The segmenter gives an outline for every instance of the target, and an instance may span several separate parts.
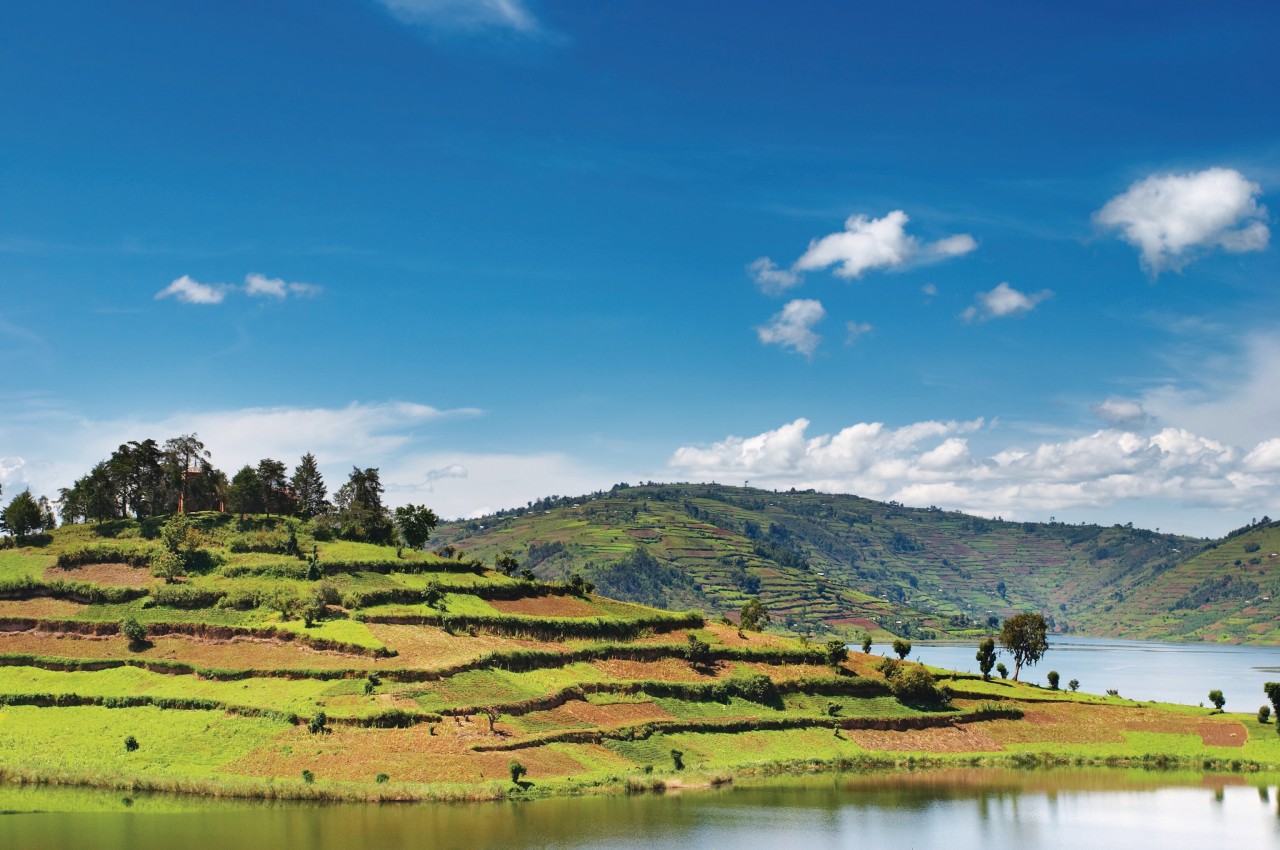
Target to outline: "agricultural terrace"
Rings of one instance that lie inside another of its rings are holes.
[[[1038,759],[1113,764],[1206,764],[1243,769],[1280,764],[1280,737],[1252,716],[1151,704],[968,678],[940,679],[922,667],[768,631],[753,631],[695,612],[664,611],[601,597],[585,582],[512,577],[470,557],[316,538],[305,520],[193,514],[185,574],[157,578],[162,522],[126,520],[66,526],[0,553],[0,778],[221,795],[348,799],[478,799],[699,785],[775,770]]]

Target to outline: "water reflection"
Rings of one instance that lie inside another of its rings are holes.
[[[0,804],[8,810],[101,807],[98,813],[16,814],[0,817],[0,848],[131,848],[305,848],[311,850],[490,848],[720,848],[774,850],[793,847],[820,848],[938,847],[1001,850],[1007,848],[1158,847],[1173,849],[1211,846],[1280,847],[1280,807],[1273,811],[1271,787],[1249,788],[1239,778],[1092,770],[1023,771],[959,770],[883,776],[827,777],[791,783],[676,795],[542,801],[524,804],[356,806],[256,805],[136,797],[130,807],[117,795],[37,789],[0,789]]]

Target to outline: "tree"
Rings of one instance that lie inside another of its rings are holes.
[[[1050,671],[1047,675],[1048,684],[1050,690],[1058,690],[1059,688],[1060,674],[1056,671]]]
[[[1280,682],[1268,682],[1264,684],[1264,691],[1273,708],[1273,712],[1277,717],[1279,727],[1280,725]]]
[[[130,615],[121,622],[119,628],[121,634],[128,639],[132,648],[139,648],[145,646],[147,642],[147,631],[145,626],[138,622],[136,618]]]
[[[407,504],[394,510],[394,523],[402,543],[411,549],[418,550],[423,548],[428,541],[431,533],[436,527],[438,519],[434,511],[424,505]]]
[[[1218,711],[1222,711],[1225,704],[1225,698],[1221,690],[1215,689],[1209,692],[1208,697],[1209,701],[1213,704]]]
[[[162,549],[151,558],[151,571],[153,575],[164,580],[168,584],[174,583],[177,579],[185,575],[185,560],[181,554],[167,549]]]
[[[709,643],[692,634],[688,634],[686,656],[692,668],[700,668],[709,666],[711,662],[711,648]]]
[[[336,527],[337,535],[345,539],[384,544],[390,540],[394,529],[389,513],[382,503],[383,488],[378,468],[353,468],[348,481],[334,494],[337,510],[332,521]]]
[[[1072,678],[1068,683],[1069,688],[1073,693],[1077,691],[1080,687],[1080,683],[1078,679]]]
[[[44,517],[36,500],[31,495],[30,490],[26,489],[16,495],[0,516],[4,525],[17,539],[20,546],[28,534],[43,527]]]
[[[911,653],[912,645],[910,641],[898,638],[894,640],[892,644],[892,648],[895,654],[901,659],[905,659]]]
[[[166,440],[164,450],[175,459],[179,478],[179,492],[178,513],[185,513],[186,507],[188,472],[207,471],[211,468],[208,459],[212,456],[195,433]]]
[[[504,551],[495,557],[495,569],[502,574],[509,577],[514,575],[519,569],[520,563],[510,551]]]
[[[826,663],[834,670],[839,670],[848,658],[848,648],[842,640],[834,640],[826,643],[824,648],[824,652]]]
[[[869,654],[873,644],[872,639],[869,633],[864,633],[861,644],[861,649],[864,654]]]
[[[292,513],[293,507],[293,499],[288,489],[289,484],[286,474],[286,467],[283,462],[265,457],[259,461],[256,472],[261,493],[260,502],[263,511],[266,515]]]
[[[1007,667],[1003,662],[999,662],[996,666],[996,671],[1000,676],[1002,680],[1007,678],[1009,672]]]
[[[677,749],[672,749],[670,752],[675,771],[681,771],[684,767],[683,756],[684,758],[684,752]]]
[[[1022,665],[1032,666],[1042,659],[1048,648],[1047,634],[1048,626],[1043,616],[1036,613],[1022,613],[1009,618],[1004,621],[1000,636],[1000,642],[1003,648],[1011,654],[1015,663],[1013,681],[1017,682]]]
[[[226,506],[229,512],[239,514],[242,518],[250,514],[259,513],[263,511],[262,496],[262,486],[257,472],[253,467],[245,465],[232,477],[227,494]]]
[[[593,592],[595,587],[593,583],[585,579],[581,573],[576,572],[571,575],[569,582],[571,591],[574,595],[585,598]]]
[[[327,512],[331,507],[327,500],[327,490],[314,455],[307,453],[300,460],[293,473],[290,483],[295,502],[295,512],[300,518],[308,519]]]
[[[744,604],[740,611],[740,620],[741,628],[748,631],[760,632],[771,619],[767,610],[758,597],[753,597]]]
[[[996,662],[995,640],[991,638],[986,638],[980,644],[975,657],[979,664],[980,669],[984,681],[989,681],[991,672]]]
[[[1257,715],[1257,719],[1260,724],[1264,724],[1270,721],[1271,707],[1267,705],[1264,705],[1259,707]]]

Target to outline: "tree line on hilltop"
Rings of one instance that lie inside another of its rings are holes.
[[[307,452],[290,472],[285,462],[270,458],[243,467],[230,477],[211,463],[211,453],[194,433],[158,442],[153,439],[124,443],[69,487],[60,488],[56,504],[63,523],[103,522],[128,518],[143,519],[201,511],[289,516],[311,521],[319,536],[386,544],[398,542],[416,549],[425,544],[438,519],[433,511],[425,506],[405,505],[392,511],[383,502],[384,489],[378,468],[353,467],[347,481],[330,496],[314,455]],[[57,527],[53,504],[45,497],[34,498],[28,489],[16,495],[0,515],[0,527],[22,542],[29,535]]]

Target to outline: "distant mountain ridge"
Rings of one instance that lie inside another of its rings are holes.
[[[520,509],[442,526],[436,539],[487,559],[508,551],[544,579],[584,571],[606,595],[669,608],[700,607],[711,613],[735,613],[747,599],[758,595],[777,619],[800,630],[860,630],[922,638],[970,637],[988,631],[990,621],[1024,609],[1044,612],[1056,632],[1100,636],[1268,643],[1280,642],[1270,598],[1280,596],[1271,554],[1280,550],[1280,525],[1266,518],[1216,542],[1131,527],[1002,521],[931,508],[912,508],[853,496],[805,491],[778,492],[726,485],[649,483],[576,497],[550,497]]]

